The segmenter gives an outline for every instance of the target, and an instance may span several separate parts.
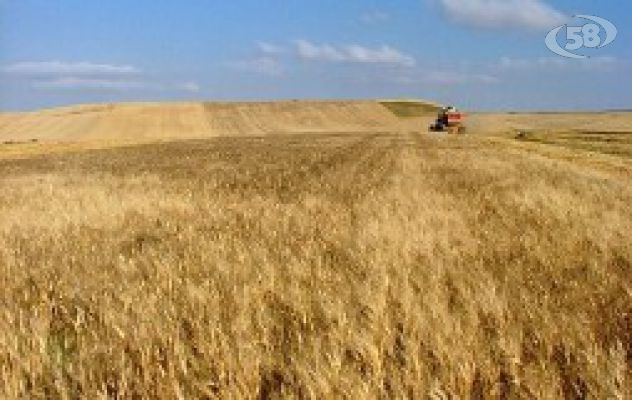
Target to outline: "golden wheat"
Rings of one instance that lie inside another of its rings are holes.
[[[632,379],[632,169],[626,159],[497,138],[390,134],[328,135],[222,138],[56,154],[21,160],[0,160],[0,398],[315,398],[527,398],[629,398]]]

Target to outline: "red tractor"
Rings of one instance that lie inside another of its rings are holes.
[[[439,132],[446,132],[450,134],[464,134],[466,129],[463,123],[465,118],[465,114],[458,111],[454,106],[448,106],[441,109],[435,122],[430,127],[430,131]]]

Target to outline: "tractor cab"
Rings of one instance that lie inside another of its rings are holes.
[[[446,132],[450,134],[461,134],[465,132],[465,127],[463,124],[465,118],[465,114],[459,111],[453,106],[441,107],[436,120],[430,127],[430,131],[439,132]]]

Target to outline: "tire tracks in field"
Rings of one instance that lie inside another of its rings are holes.
[[[297,174],[293,177],[297,180],[285,200],[300,202],[302,197],[311,194],[333,204],[337,216],[336,227],[322,226],[322,262],[332,267],[336,275],[343,275],[342,282],[363,282],[369,273],[362,251],[359,247],[366,224],[372,217],[366,213],[365,200],[368,196],[382,197],[384,191],[388,191],[390,179],[397,170],[398,156],[403,148],[401,140],[395,135],[371,134],[336,151],[324,160],[313,164],[307,169],[308,173]],[[342,237],[328,234],[329,229],[345,232]]]
[[[325,196],[331,200],[350,206],[358,202],[372,190],[376,190],[385,185],[394,167],[394,153],[397,143],[392,135],[376,134],[364,135],[359,139],[336,150],[322,159],[312,163],[284,178],[286,190],[279,195],[283,202],[290,202],[307,193],[317,193]]]

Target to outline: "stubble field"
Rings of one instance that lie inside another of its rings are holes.
[[[632,163],[626,152],[563,145],[565,131],[540,141],[543,132],[532,131],[521,141],[507,135],[444,136],[378,131],[366,133],[275,134],[247,137],[222,137],[0,159],[0,398],[433,398],[553,399],[558,398],[630,398],[632,372]]]

